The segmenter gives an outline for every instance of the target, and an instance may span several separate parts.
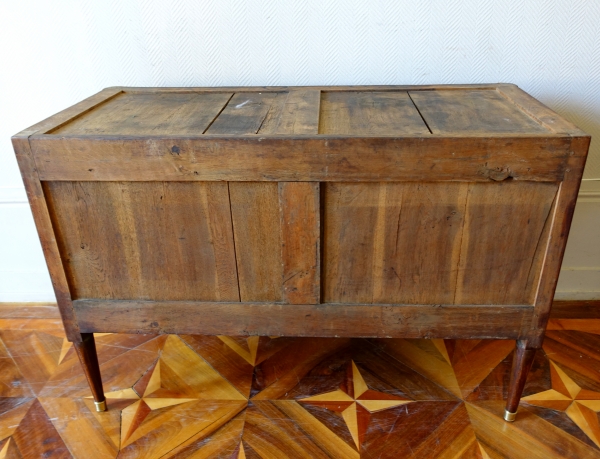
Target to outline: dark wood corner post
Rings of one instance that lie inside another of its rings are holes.
[[[103,389],[99,365],[93,333],[81,333],[81,342],[74,342],[73,344],[81,364],[93,395],[96,410],[100,412],[107,409],[105,396]]]
[[[590,140],[590,136],[578,134],[572,137],[569,156],[566,162],[564,175],[550,213],[551,227],[549,238],[547,242],[547,250],[534,304],[534,312],[529,339],[523,340],[518,340],[511,373],[511,378],[504,419],[510,422],[514,421],[527,376],[532,365],[536,350],[541,348],[555,292],[564,253],[588,151]]]
[[[94,398],[97,411],[105,411],[107,407],[103,391],[100,371],[93,334],[89,333],[80,333],[79,327],[73,307],[73,303],[66,275],[53,229],[50,213],[44,195],[42,184],[39,177],[29,142],[29,137],[38,132],[45,132],[61,120],[53,122],[46,120],[14,136],[12,141],[34,219],[52,282],[59,309],[64,326],[67,339],[73,343],[91,389]],[[84,108],[88,105],[94,105],[106,99],[107,96],[111,96],[111,92],[104,91],[83,102]],[[73,115],[68,109],[64,114],[67,119]],[[80,107],[74,107],[73,112],[80,113]]]
[[[506,421],[511,422],[515,420],[518,407],[527,377],[533,362],[537,348],[528,347],[528,340],[517,340],[516,350],[513,359],[507,402],[504,415]]]

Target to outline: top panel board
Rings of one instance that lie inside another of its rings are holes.
[[[83,136],[94,135],[129,136],[196,136],[204,134],[226,136],[255,135],[317,135],[418,137],[436,135],[483,135],[488,134],[545,135],[553,133],[522,110],[511,99],[494,89],[378,90],[349,90],[305,88],[295,88],[281,91],[217,91],[173,91],[163,90],[122,92],[48,132],[48,134]]]
[[[410,91],[410,96],[428,125],[433,134],[449,134],[453,133],[476,134],[496,133],[509,134],[542,134],[550,132],[522,111],[513,103],[496,90],[438,90],[436,91]]]

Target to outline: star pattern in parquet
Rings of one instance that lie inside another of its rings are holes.
[[[105,334],[96,337],[109,411],[97,414],[77,358],[62,333],[59,319],[4,319],[0,320],[0,458],[209,458],[399,458],[551,458],[555,457],[600,458],[600,426],[597,413],[600,409],[600,331],[586,323],[586,332],[561,329],[549,332],[542,351],[536,356],[516,422],[510,425],[501,420],[514,345],[513,341],[308,339],[296,338],[121,335]]]
[[[529,404],[564,412],[597,446],[600,446],[600,425],[597,414],[600,410],[600,392],[583,389],[576,383],[555,363],[550,360],[550,365],[552,388],[523,398],[522,402]]]
[[[411,402],[411,400],[369,389],[353,360],[348,366],[349,378],[343,386],[333,391],[301,399],[300,402],[324,407],[341,415],[345,422],[359,451],[364,438],[370,418],[370,413],[381,411],[403,405]]]

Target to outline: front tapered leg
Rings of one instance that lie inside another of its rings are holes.
[[[94,337],[92,333],[81,333],[82,342],[74,342],[74,347],[78,356],[89,384],[95,402],[96,410],[100,412],[107,409],[102,383],[95,343]]]
[[[506,421],[511,422],[515,420],[517,410],[528,374],[532,365],[536,349],[527,349],[527,341],[518,339],[517,343],[515,355],[514,355],[506,407],[504,417]]]

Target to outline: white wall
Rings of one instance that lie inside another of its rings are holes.
[[[0,301],[36,301],[54,299],[9,139],[10,135],[106,87],[114,85],[172,86],[207,85],[254,85],[477,83],[514,82],[595,137],[586,170],[583,201],[579,204],[558,291],[562,297],[600,297],[600,81],[600,2],[593,0],[558,1],[554,0],[403,0],[373,1],[326,0],[302,2],[297,0],[226,1],[74,0],[2,0],[0,7]]]

